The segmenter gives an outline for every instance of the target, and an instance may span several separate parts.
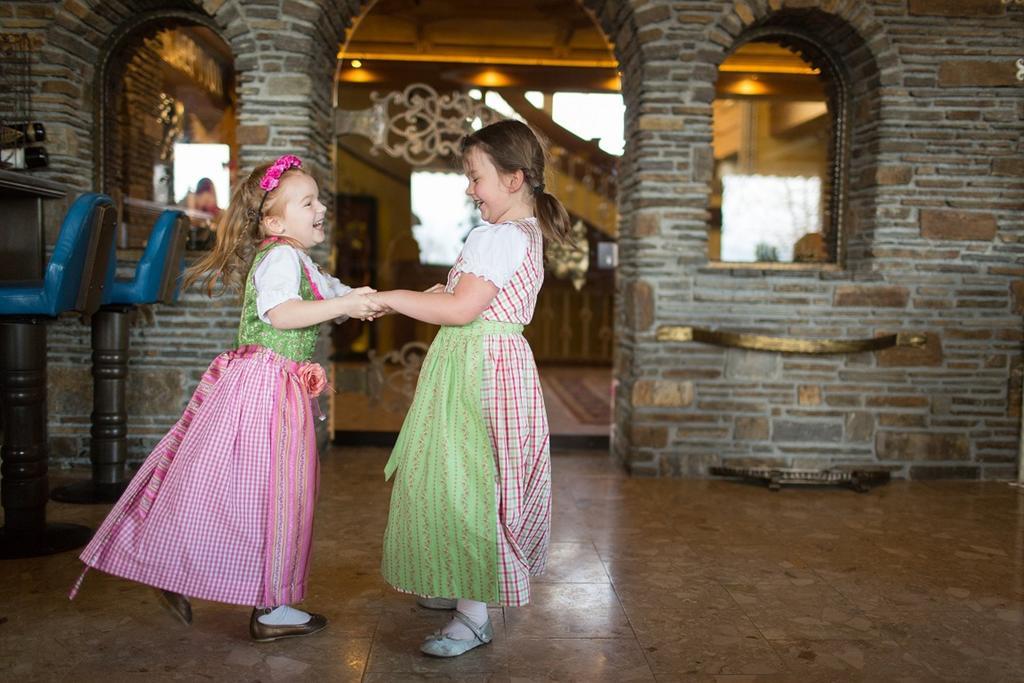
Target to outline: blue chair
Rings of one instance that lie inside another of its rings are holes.
[[[33,319],[54,318],[66,311],[77,311],[90,316],[100,305],[113,238],[116,213],[112,200],[108,196],[97,193],[88,193],[80,196],[72,205],[65,217],[42,283],[37,282],[0,286],[0,316],[9,317],[14,316]]]
[[[104,289],[103,305],[128,305],[133,306],[156,303],[174,303],[179,295],[180,277],[184,268],[185,243],[189,227],[189,220],[184,212],[172,209],[163,211],[155,223],[142,256],[137,265],[134,277],[126,280],[115,279],[116,266],[108,269],[107,277],[110,285]]]
[[[0,537],[0,558],[27,557],[49,554],[79,547],[88,540],[92,530],[80,525],[46,523],[46,506],[48,495],[48,459],[46,397],[47,391],[47,323],[69,310],[88,317],[100,307],[117,216],[113,202],[107,195],[87,193],[77,199],[66,214],[42,282],[0,286],[0,378],[4,431],[4,443],[1,453],[3,475],[0,491],[5,518]]]
[[[138,305],[177,301],[180,278],[184,265],[184,253],[189,221],[183,211],[165,210],[157,219],[133,278],[126,280],[116,279],[116,259],[111,258],[106,275],[106,284],[103,290],[103,304],[92,318],[93,396],[90,455],[93,478],[53,490],[52,496],[55,500],[74,503],[106,503],[116,501],[127,486],[127,416],[125,394],[129,352],[129,325]]]

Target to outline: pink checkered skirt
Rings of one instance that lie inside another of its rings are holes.
[[[193,597],[240,605],[273,606],[301,601],[305,595],[312,539],[312,521],[319,475],[311,399],[298,375],[301,365],[260,346],[244,346],[218,356],[209,367],[179,421],[151,453],[80,557],[87,566],[69,594],[74,598],[89,568]]]

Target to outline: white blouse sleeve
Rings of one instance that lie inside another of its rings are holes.
[[[288,300],[301,300],[300,289],[302,274],[302,264],[298,253],[293,247],[280,246],[272,249],[263,259],[253,274],[254,284],[257,293],[256,304],[258,316],[264,322],[270,324],[267,314],[274,307]]]
[[[321,278],[324,285],[322,294],[327,298],[334,298],[346,295],[352,291],[352,288],[342,283],[335,277],[322,273]],[[350,320],[348,316],[341,316],[332,320],[336,325]]]
[[[353,289],[342,283],[336,278],[323,271],[312,259],[309,254],[296,250],[294,253],[299,257],[301,265],[304,266],[306,272],[316,288],[325,299],[335,298],[349,293]]]
[[[462,252],[463,263],[460,271],[486,279],[500,289],[505,286],[525,259],[530,240],[525,233],[513,224],[501,224],[474,229],[467,239]]]
[[[325,282],[328,292],[324,292],[325,298],[330,298],[343,296],[352,291],[352,287],[347,286],[331,275],[323,274],[323,278]]]

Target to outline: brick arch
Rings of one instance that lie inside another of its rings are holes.
[[[249,33],[234,2],[221,3],[180,0],[143,0],[129,4],[104,0],[63,0],[53,12],[62,19],[52,22],[38,34],[40,62],[52,70],[50,81],[41,88],[49,97],[39,98],[38,115],[50,120],[51,141],[47,147],[55,163],[46,175],[77,190],[98,188],[98,155],[102,142],[96,134],[97,101],[101,96],[101,85],[107,58],[122,44],[120,39],[145,16],[154,11],[163,10],[189,21],[209,27],[223,37],[237,55],[239,39]]]
[[[629,140],[629,122],[636,119],[641,97],[644,59],[644,45],[637,39],[638,23],[643,23],[645,17],[637,15],[631,3],[600,0],[575,0],[578,6],[592,18],[611,44],[613,53],[619,65],[627,126],[626,145],[619,169],[620,176],[625,173],[635,164],[636,151]],[[327,38],[334,37],[333,43],[329,40],[325,43],[337,46],[344,44],[346,30],[357,20],[371,11],[376,0],[359,0],[352,2],[334,0],[323,7],[316,24],[324,30]],[[620,185],[619,198],[620,207],[627,204],[635,189],[634,184]],[[319,78],[317,83],[330,83],[332,89],[330,101],[334,101],[334,73],[337,49],[331,52],[331,79]],[[664,12],[658,9],[656,20]]]
[[[842,234],[835,238],[843,240],[840,257],[848,270],[869,270],[870,238],[874,231],[876,197],[875,178],[879,167],[878,131],[883,102],[882,93],[885,88],[899,85],[900,79],[899,57],[883,26],[873,16],[870,6],[861,3],[821,0],[802,0],[798,2],[771,0],[767,4],[753,0],[738,0],[705,31],[708,40],[721,47],[710,59],[716,72],[722,61],[752,36],[776,27],[783,29],[793,27],[822,44],[846,80],[845,94],[849,101],[846,161],[842,191],[845,201],[842,218]],[[804,55],[813,62],[815,55]]]
[[[622,83],[622,92],[626,108],[625,119],[629,121],[639,96],[642,74],[642,47],[636,39],[637,31],[637,18],[630,2],[609,3],[602,0],[574,0],[578,5],[594,20],[612,46],[613,53],[619,64]],[[376,0],[359,0],[353,3],[342,0],[334,0],[323,7],[316,24],[334,37],[333,46],[343,45],[347,28],[354,22],[371,11]],[[627,141],[624,159],[630,156],[630,146]],[[332,60],[332,78],[330,82],[333,89],[333,70],[335,65]],[[336,49],[331,55],[333,61]]]
[[[575,0],[582,10],[586,11],[602,30],[612,46],[613,52],[623,73],[623,83],[625,91],[627,69],[635,65],[640,55],[634,43],[636,32],[636,17],[630,3],[609,3],[602,0]],[[336,0],[325,5],[317,25],[333,24],[335,34],[334,45],[343,45],[346,29],[356,20],[370,11],[377,0],[359,0],[354,3]]]
[[[884,26],[875,18],[870,5],[854,0],[772,0],[736,0],[732,6],[727,6],[720,14],[718,20],[708,25],[706,36],[710,41],[725,46],[735,45],[738,37],[748,29],[769,22],[785,13],[804,14],[819,12],[839,20],[858,35],[862,43],[869,49],[876,64],[883,68],[899,63],[898,53],[892,43]],[[880,83],[884,86],[898,85],[899,75],[891,69],[880,73]]]
[[[51,24],[42,38],[41,61],[66,68],[66,82],[52,104],[40,107],[41,112],[52,111],[56,144],[51,150],[55,169],[50,176],[79,190],[99,188],[102,147],[107,143],[96,131],[108,61],[134,33],[161,14],[212,28],[229,45],[235,59],[239,168],[244,170],[285,151],[299,153],[318,177],[332,178],[330,146],[332,140],[331,91],[337,46],[354,13],[350,5],[338,0],[313,8],[281,0],[280,6],[254,6],[241,0],[141,0],[130,5],[110,0],[63,0],[55,12],[62,20]],[[68,117],[69,110],[78,114]]]
[[[322,177],[330,176],[330,88],[323,85],[332,81],[337,42],[352,14],[345,2],[331,2],[314,9],[282,0],[279,7],[254,6],[238,0],[142,0],[129,5],[109,0],[64,0],[56,11],[65,20],[51,24],[42,42],[42,61],[65,66],[68,80],[89,85],[83,88],[65,87],[61,100],[51,107],[58,118],[68,118],[60,112],[77,111],[75,119],[63,121],[63,144],[50,153],[58,161],[53,166],[68,170],[52,174],[55,179],[84,190],[98,181],[93,172],[99,150],[91,144],[97,111],[92,98],[98,95],[106,59],[122,45],[126,33],[144,26],[146,17],[162,11],[212,29],[227,41],[235,58],[236,85],[238,90],[238,142],[239,166],[243,170],[283,151],[295,151],[304,157],[313,171]]]
[[[195,25],[208,28],[221,38],[227,46],[232,47],[226,37],[226,29],[213,17],[194,7],[160,6],[131,15],[116,26],[100,49],[93,81],[93,113],[94,119],[93,154],[94,166],[93,185],[100,190],[105,192],[110,185],[111,164],[107,157],[109,146],[115,142],[112,133],[117,122],[108,120],[108,116],[112,115],[108,84],[117,62],[148,34],[172,20],[182,25]]]
[[[239,166],[243,170],[284,151],[297,152],[329,188],[333,183],[333,166],[330,162],[333,137],[332,101],[337,49],[352,22],[372,5],[372,0],[330,0],[311,7],[285,0],[269,5],[253,5],[242,0],[141,0],[128,4],[111,0],[63,0],[54,11],[62,20],[51,23],[40,38],[42,63],[60,65],[62,81],[49,100],[38,108],[55,122],[51,153],[55,163],[47,175],[80,190],[90,189],[98,179],[95,173],[99,141],[94,146],[97,88],[106,57],[116,48],[125,29],[137,28],[140,15],[159,10],[171,10],[213,29],[225,39],[234,54],[238,105],[237,121]],[[640,50],[636,41],[636,18],[627,3],[608,3],[597,0],[578,0],[582,8],[591,13],[613,44],[622,70],[628,120],[632,92],[640,89]]]

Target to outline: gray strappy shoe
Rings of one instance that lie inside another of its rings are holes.
[[[493,628],[489,618],[483,625],[476,625],[467,617],[456,610],[453,617],[470,629],[474,637],[467,639],[454,639],[440,631],[436,632],[427,638],[420,648],[423,653],[437,657],[454,657],[462,654],[474,648],[491,642],[493,638]]]

